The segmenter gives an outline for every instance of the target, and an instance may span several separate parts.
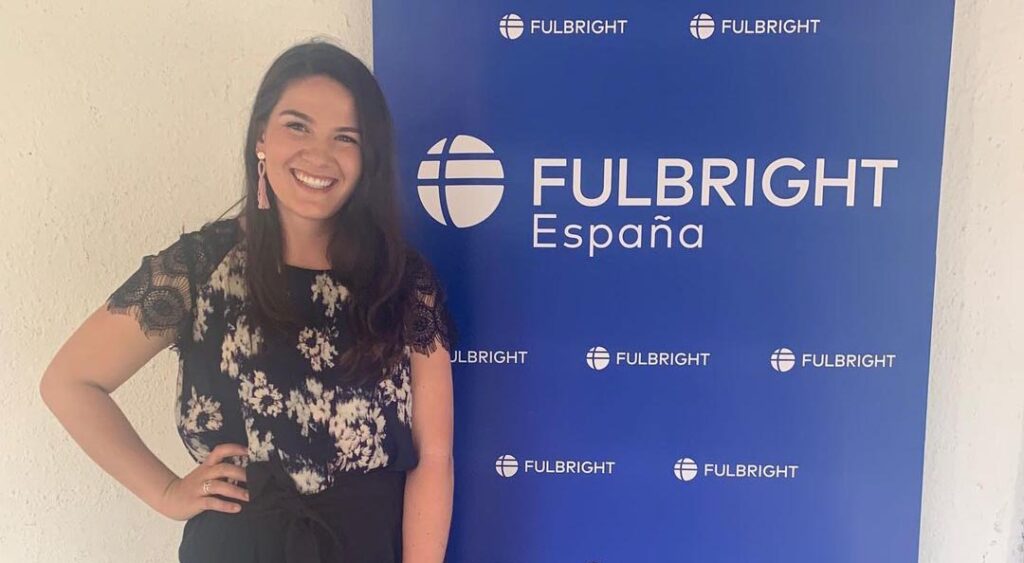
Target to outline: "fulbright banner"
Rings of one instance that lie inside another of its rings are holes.
[[[917,560],[936,230],[953,2],[742,2],[714,3],[575,1],[557,3],[436,0],[428,3],[374,1],[374,66],[395,115],[406,226],[443,278],[461,337],[452,357],[456,398],[456,497],[448,561],[474,563],[622,563],[681,561],[904,562]]]

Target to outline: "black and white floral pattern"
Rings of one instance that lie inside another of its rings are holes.
[[[274,385],[268,382],[266,376],[262,371],[256,370],[249,376],[243,376],[239,382],[239,395],[241,400],[247,403],[254,412],[267,417],[274,417],[281,414],[283,406],[282,401],[282,395]]]
[[[290,294],[301,305],[302,323],[287,336],[255,326],[247,309],[245,242],[236,219],[211,223],[196,231],[186,233],[161,253],[145,257],[140,268],[109,297],[109,310],[133,314],[147,334],[174,330],[176,337],[174,347],[180,358],[175,404],[178,430],[186,447],[196,461],[202,461],[217,444],[228,442],[248,444],[249,457],[230,460],[242,466],[252,462],[280,458],[301,493],[312,494],[329,487],[336,473],[385,469],[400,471],[416,466],[417,457],[411,436],[412,418],[411,353],[430,353],[439,345],[451,349],[450,319],[440,297],[440,288],[426,264],[412,255],[407,269],[412,293],[406,327],[407,343],[400,363],[373,386],[344,385],[338,360],[345,350],[347,326],[343,312],[352,296],[332,272],[286,267]]]
[[[195,434],[220,429],[223,422],[223,416],[220,410],[221,403],[207,396],[198,394],[194,385],[191,389],[191,396],[187,403],[187,408],[182,425],[187,432]]]
[[[297,424],[303,437],[309,437],[311,432],[322,431],[327,428],[327,423],[331,416],[333,409],[335,390],[325,389],[322,382],[314,378],[307,378],[302,388],[292,389],[286,403],[288,417],[292,418]]]
[[[331,466],[336,470],[341,471],[356,469],[368,470],[381,467],[387,463],[389,457],[382,446],[386,430],[386,422],[380,405],[355,394],[352,398],[335,404],[334,414],[328,422],[330,434],[334,437],[337,450],[337,455]]]
[[[297,348],[308,361],[312,370],[318,372],[330,367],[334,367],[334,360],[338,353],[335,343],[337,336],[337,330],[332,328],[327,330],[322,330],[311,327],[304,327],[298,334]]]
[[[250,359],[257,354],[262,343],[262,338],[259,328],[254,328],[250,326],[245,315],[239,315],[234,322],[229,324],[229,330],[224,333],[221,348],[221,361],[220,370],[233,379],[238,377],[240,369],[240,363]]]
[[[411,421],[412,397],[410,367],[408,363],[403,363],[394,373],[391,377],[383,378],[378,387],[384,405],[395,408],[399,421],[404,424],[409,425]],[[405,353],[408,354],[408,348]]]
[[[254,419],[246,417],[245,420],[245,425],[248,443],[248,456],[250,461],[268,461],[270,454],[275,448],[273,441],[273,432],[269,430],[261,431],[256,425]]]
[[[348,290],[343,285],[337,284],[329,273],[322,273],[317,275],[311,288],[313,303],[322,303],[324,308],[324,313],[329,317],[334,317],[344,301],[348,296]]]
[[[286,470],[290,475],[295,483],[297,490],[303,494],[312,494],[321,491],[327,484],[327,476],[317,467],[317,463],[312,460],[297,454],[291,455],[284,451],[279,451],[280,456]]]

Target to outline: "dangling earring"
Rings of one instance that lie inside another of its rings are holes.
[[[270,207],[266,185],[266,177],[265,172],[266,168],[265,159],[265,154],[261,151],[257,153],[259,161],[258,162],[258,192],[257,197],[259,209],[269,209]]]

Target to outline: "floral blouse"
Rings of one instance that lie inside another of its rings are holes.
[[[328,488],[338,472],[366,472],[378,469],[401,471],[415,466],[418,460],[411,434],[410,352],[430,353],[439,344],[450,351],[453,328],[440,287],[429,265],[417,254],[410,252],[406,269],[415,297],[407,314],[403,360],[377,383],[360,386],[342,383],[337,360],[348,344],[343,313],[349,293],[330,270],[314,270],[285,265],[290,296],[303,325],[286,336],[261,330],[246,317],[245,242],[241,227],[235,218],[208,223],[199,230],[182,234],[173,244],[154,255],[145,256],[140,267],[108,297],[107,306],[110,311],[132,314],[146,334],[173,330],[179,363],[175,409],[178,432],[193,459],[201,463],[215,445],[226,442],[248,444],[249,457],[235,462],[241,466],[278,457],[302,494],[313,494]]]

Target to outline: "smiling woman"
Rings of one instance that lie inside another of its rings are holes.
[[[257,92],[245,142],[245,207],[233,218],[214,220],[149,256],[65,344],[51,363],[41,386],[45,402],[83,448],[105,470],[166,517],[186,521],[179,552],[181,562],[330,561],[361,562],[442,561],[448,537],[453,492],[451,351],[455,334],[441,285],[427,261],[405,242],[398,223],[391,120],[383,94],[367,67],[344,49],[317,40],[288,49],[269,68]],[[198,465],[183,478],[173,474],[147,450],[107,396],[168,344],[180,355],[175,415],[180,436]]]
[[[344,205],[351,194],[360,175],[362,163],[358,114],[353,96],[349,89],[333,79],[322,75],[314,75],[296,81],[286,89],[272,112],[266,129],[256,146],[257,151],[265,156],[267,177],[287,222],[303,217],[331,217]]]

